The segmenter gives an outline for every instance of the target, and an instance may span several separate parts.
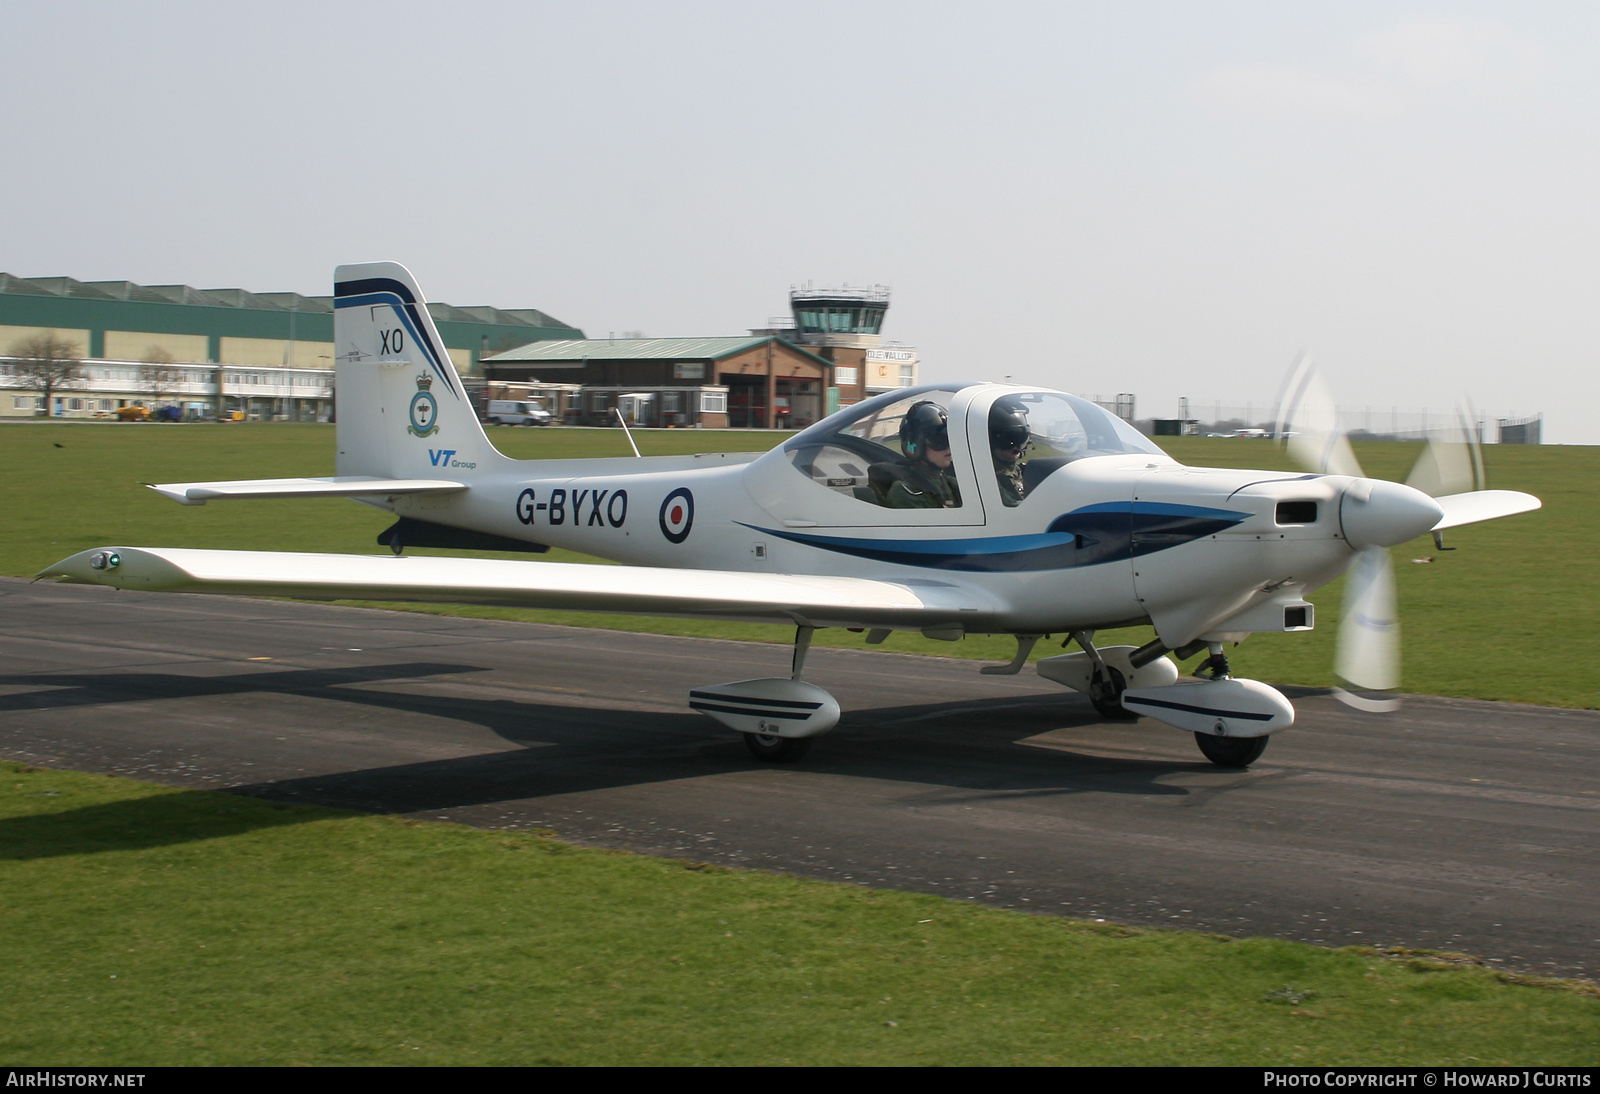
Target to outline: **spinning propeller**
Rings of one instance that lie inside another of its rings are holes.
[[[1444,528],[1538,508],[1538,499],[1514,491],[1485,491],[1482,459],[1468,409],[1461,407],[1451,428],[1433,434],[1404,484],[1367,478],[1356,459],[1327,386],[1310,361],[1303,356],[1291,374],[1278,410],[1275,437],[1290,432],[1286,448],[1292,460],[1309,472],[1353,477],[1339,500],[1339,516],[1346,539],[1357,552],[1348,567],[1335,664],[1336,675],[1347,686],[1335,687],[1335,696],[1362,711],[1397,710],[1398,701],[1355,693],[1388,693],[1399,685],[1400,650],[1395,587],[1389,548],[1432,530],[1437,536]]]

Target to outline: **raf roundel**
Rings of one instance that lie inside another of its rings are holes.
[[[662,504],[659,519],[662,532],[669,541],[676,544],[684,542],[691,531],[694,514],[694,502],[692,492],[686,488],[678,488],[667,495]]]

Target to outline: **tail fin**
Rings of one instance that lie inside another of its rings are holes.
[[[464,463],[483,467],[502,458],[490,444],[409,270],[395,262],[340,265],[335,272],[335,366],[338,457],[335,470],[338,476],[370,475],[385,478],[424,478],[452,475],[451,467]]]

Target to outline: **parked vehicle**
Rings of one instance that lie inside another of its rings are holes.
[[[549,425],[552,419],[551,414],[536,402],[527,400],[491,400],[488,405],[487,420],[494,424],[523,425]]]

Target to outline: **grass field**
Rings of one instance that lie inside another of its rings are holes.
[[[0,1063],[51,1064],[827,1064],[1592,1064],[1600,1052],[1600,1000],[1593,986],[1519,982],[1460,962],[1032,917],[927,897],[581,849],[526,833],[484,832],[0,763],[0,921],[8,946],[0,1004]],[[0,427],[0,457],[19,469],[6,486],[0,572],[25,576],[74,551],[105,543],[370,552],[387,516],[353,503],[276,501],[180,508],[138,487],[140,481],[330,474],[333,430],[323,426],[104,426],[47,423]],[[1543,512],[1451,536],[1463,549],[1425,567],[1404,562],[1432,544],[1397,551],[1408,638],[1407,686],[1415,690],[1595,707],[1594,686],[1570,655],[1595,635],[1595,581],[1584,541],[1594,527],[1599,449],[1492,449],[1493,483],[1544,497]],[[1338,595],[1321,595],[1316,634],[1252,639],[1235,659],[1250,674],[1285,682],[1325,682]],[[497,431],[491,435],[512,455],[624,455],[623,437],[611,431]],[[487,613],[527,619],[789,641],[787,630],[525,611]],[[1190,464],[1276,466],[1277,451],[1257,442],[1189,439],[1171,448]],[[645,433],[647,453],[764,446],[775,434]],[[1006,658],[1007,642],[976,638],[952,645],[896,635],[891,649]],[[1370,472],[1402,476],[1415,446],[1363,447]]]
[[[1485,453],[1492,486],[1530,491],[1545,500],[1542,511],[1450,532],[1444,554],[1425,538],[1394,550],[1405,643],[1402,689],[1420,693],[1586,708],[1600,707],[1600,688],[1582,656],[1600,637],[1600,577],[1592,545],[1600,531],[1600,448],[1492,446]],[[332,474],[333,427],[314,425],[121,425],[30,423],[0,427],[0,459],[20,471],[5,488],[6,520],[0,531],[0,572],[24,577],[75,551],[104,544],[380,553],[374,537],[393,519],[372,508],[341,501],[225,502],[183,509],[137,486],[141,482]],[[1236,673],[1279,683],[1329,686],[1340,603],[1340,584],[1317,593],[1318,629],[1310,634],[1256,635],[1232,653]],[[667,633],[790,642],[791,628],[528,610],[410,606],[419,610]],[[491,438],[512,457],[628,455],[620,430],[492,429]],[[1180,461],[1201,466],[1287,467],[1279,448],[1263,441],[1172,437],[1165,446]],[[637,436],[646,454],[762,449],[783,434],[652,430]],[[882,649],[1004,661],[1012,656],[1010,639],[979,636],[948,644],[897,632]],[[1403,479],[1421,446],[1409,444],[1356,445],[1368,474]],[[817,643],[862,647],[862,636],[823,630]],[[1147,627],[1106,640],[1144,642],[1152,634]],[[567,552],[550,552],[548,560],[581,559]],[[1036,657],[1060,651],[1042,642]]]
[[[0,1065],[470,1064],[1234,1064],[1591,1065],[1600,1054],[1600,1000],[1592,985],[1534,984],[1432,958],[1148,930],[1012,913],[926,897],[572,847],[536,836],[366,816],[5,763],[0,765],[0,919],[8,942],[0,998]]]

